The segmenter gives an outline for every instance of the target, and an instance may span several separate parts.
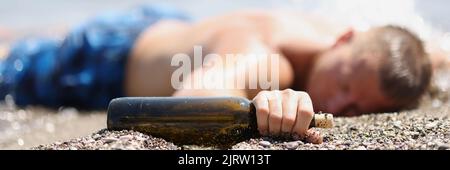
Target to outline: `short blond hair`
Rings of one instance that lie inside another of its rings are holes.
[[[419,37],[403,27],[391,26],[386,26],[373,28],[374,34],[366,45],[360,46],[362,51],[369,46],[373,51],[374,45],[383,57],[381,58],[379,74],[380,84],[382,90],[387,96],[391,98],[403,107],[410,106],[417,103],[420,98],[428,88],[431,80],[431,62],[424,48],[423,42],[418,38]]]

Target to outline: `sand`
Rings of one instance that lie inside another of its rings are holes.
[[[74,150],[135,149],[142,150],[213,149],[227,149],[244,150],[248,149],[267,150],[350,150],[377,150],[381,149],[398,150],[414,149],[425,150],[450,150],[450,103],[449,82],[450,73],[448,70],[435,75],[439,78],[433,78],[433,85],[429,92],[422,101],[420,106],[416,109],[392,113],[385,113],[371,114],[354,117],[335,117],[335,127],[331,129],[316,129],[324,135],[324,142],[320,144],[313,144],[290,139],[280,139],[267,137],[250,139],[238,143],[228,148],[221,148],[198,146],[177,146],[169,141],[133,131],[106,131],[106,116],[104,111],[90,112],[80,111],[73,108],[60,108],[59,110],[43,109],[39,107],[17,108],[9,101],[0,106],[0,148],[5,149],[41,149]]]
[[[450,149],[450,121],[448,113],[450,107],[441,107],[433,109],[408,111],[397,113],[374,114],[350,118],[335,118],[335,128],[329,129],[316,129],[324,134],[324,143],[320,144],[312,144],[301,141],[287,140],[283,140],[266,137],[254,139],[250,139],[237,144],[227,149],[242,150],[252,149],[259,150],[312,150],[374,150],[385,149],[394,150],[417,149],[435,150],[438,149]],[[91,149],[129,149],[133,150],[137,149],[154,150],[201,149],[218,149],[213,147],[185,146],[177,146],[160,138],[155,138],[138,132],[123,130],[125,131],[109,131],[104,129],[85,137],[73,139],[67,141],[38,146],[32,149],[68,150]]]

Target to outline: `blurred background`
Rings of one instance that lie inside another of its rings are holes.
[[[348,23],[358,29],[363,30],[375,25],[394,24],[408,27],[416,33],[423,39],[437,43],[442,50],[450,51],[450,1],[445,0],[305,0],[199,0],[77,0],[0,0],[0,56],[3,56],[11,43],[18,38],[29,35],[45,35],[58,37],[62,35],[72,27],[98,13],[114,10],[125,10],[141,4],[162,3],[172,5],[188,13],[196,20],[206,17],[216,15],[226,12],[249,8],[278,9],[291,9],[323,16],[338,22]],[[57,111],[31,107],[23,109],[17,108],[12,101],[7,99],[0,105],[0,149],[16,149],[27,148],[60,140],[65,140],[90,134],[106,127],[106,116],[103,111],[85,113],[73,108],[61,108]]]
[[[157,3],[163,3],[172,5],[191,14],[194,18],[199,19],[213,15],[217,15],[225,12],[249,8],[261,8],[265,9],[276,8],[285,8],[314,13],[331,18],[339,21],[348,23],[362,29],[371,25],[380,24],[393,23],[410,27],[425,37],[431,36],[432,32],[431,28],[444,32],[450,31],[450,18],[449,11],[450,1],[444,0],[362,0],[259,0],[232,1],[226,0],[129,0],[125,1],[117,0],[69,0],[65,1],[53,0],[41,0],[37,1],[23,0],[0,0],[0,27],[15,30],[13,31],[29,33],[42,32],[57,29],[64,29],[81,22],[102,11],[115,10],[125,10],[140,4]]]

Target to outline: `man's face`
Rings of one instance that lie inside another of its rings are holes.
[[[380,57],[373,54],[352,54],[352,48],[350,44],[344,44],[329,50],[320,56],[311,72],[307,87],[308,92],[313,101],[315,110],[332,113],[338,116],[353,116],[360,115],[364,113],[372,113],[381,111],[392,108],[394,106],[393,102],[382,93],[379,83],[378,72],[378,65]]]

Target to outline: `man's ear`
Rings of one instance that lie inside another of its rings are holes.
[[[354,35],[354,33],[353,29],[350,29],[347,31],[338,38],[333,46],[333,48],[334,48],[343,44],[347,43],[351,41]]]

